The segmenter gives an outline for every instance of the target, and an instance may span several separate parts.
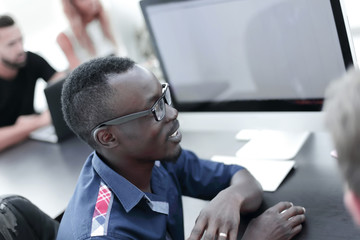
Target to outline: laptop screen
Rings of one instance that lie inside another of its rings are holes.
[[[58,138],[58,141],[60,141],[72,135],[73,135],[73,133],[66,123],[63,116],[61,104],[61,97],[62,87],[65,80],[66,79],[62,79],[60,80],[48,85],[44,90],[45,95],[48,105],[49,110],[51,115],[53,126],[54,124],[55,131]]]

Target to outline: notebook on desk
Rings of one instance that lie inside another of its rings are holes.
[[[55,143],[59,142],[74,134],[67,125],[63,117],[61,106],[61,93],[63,84],[66,79],[62,79],[58,81],[47,86],[44,90],[45,95],[50,113],[52,120],[52,124],[38,129],[32,132],[29,137],[32,139],[42,141],[48,142]]]
[[[240,165],[244,167],[258,180],[262,187],[264,191],[271,192],[276,191],[285,178],[294,166],[296,162],[293,160],[283,161],[263,159],[264,160],[256,159],[247,159],[230,156],[224,156],[216,155],[211,158],[212,161],[221,162],[228,164],[233,164]]]
[[[293,159],[301,149],[303,145],[306,141],[310,134],[310,131],[289,131],[267,130],[261,130],[252,133],[253,137],[251,137],[249,141],[236,152],[236,156],[240,158],[253,159],[265,159],[286,160]],[[242,131],[240,131],[236,136],[236,140],[243,140],[238,136],[243,136]]]

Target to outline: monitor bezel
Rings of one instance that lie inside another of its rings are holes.
[[[180,102],[177,100],[176,93],[172,88],[171,83],[168,79],[166,70],[164,67],[163,61],[161,57],[160,52],[156,43],[154,34],[150,24],[146,9],[149,6],[153,6],[159,4],[165,4],[169,3],[189,1],[190,0],[141,0],[140,5],[150,36],[154,50],[159,61],[164,80],[169,83],[172,93],[174,106],[180,111],[192,112],[193,111],[206,111],[210,112],[221,111],[263,111],[267,112],[276,111],[321,111],[322,109],[324,98],[302,99],[290,99],[268,100],[242,100],[230,101],[212,102],[212,101],[188,103]],[[347,30],[346,22],[344,18],[341,0],[329,0],[331,5],[342,54],[344,63],[346,69],[354,65],[354,61]]]

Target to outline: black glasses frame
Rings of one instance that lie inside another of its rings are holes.
[[[164,117],[166,113],[165,106],[165,102],[169,105],[171,106],[172,104],[171,96],[169,86],[169,84],[165,83],[163,84],[162,85],[162,94],[160,97],[153,105],[150,109],[130,114],[123,116],[101,123],[95,127],[92,131],[94,137],[95,137],[96,131],[100,128],[104,126],[106,126],[119,125],[130,121],[138,118],[146,116],[152,113],[156,121],[161,121]],[[161,113],[159,116],[159,111],[161,111]]]

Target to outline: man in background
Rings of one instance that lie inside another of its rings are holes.
[[[34,94],[36,81],[41,78],[48,82],[48,81],[60,78],[64,74],[56,72],[54,68],[47,63],[43,58],[36,54],[29,51],[25,52],[23,46],[23,37],[18,26],[10,16],[6,15],[0,15],[0,151],[10,146],[18,143],[26,139],[33,130],[44,126],[50,124],[51,120],[49,111],[39,114],[35,114],[33,103],[34,101]]]
[[[337,153],[338,164],[345,181],[344,198],[344,202],[355,223],[360,227],[360,71],[357,69],[352,69],[340,79],[332,83],[328,88],[326,92],[326,97],[324,106],[326,126],[330,131]]]

